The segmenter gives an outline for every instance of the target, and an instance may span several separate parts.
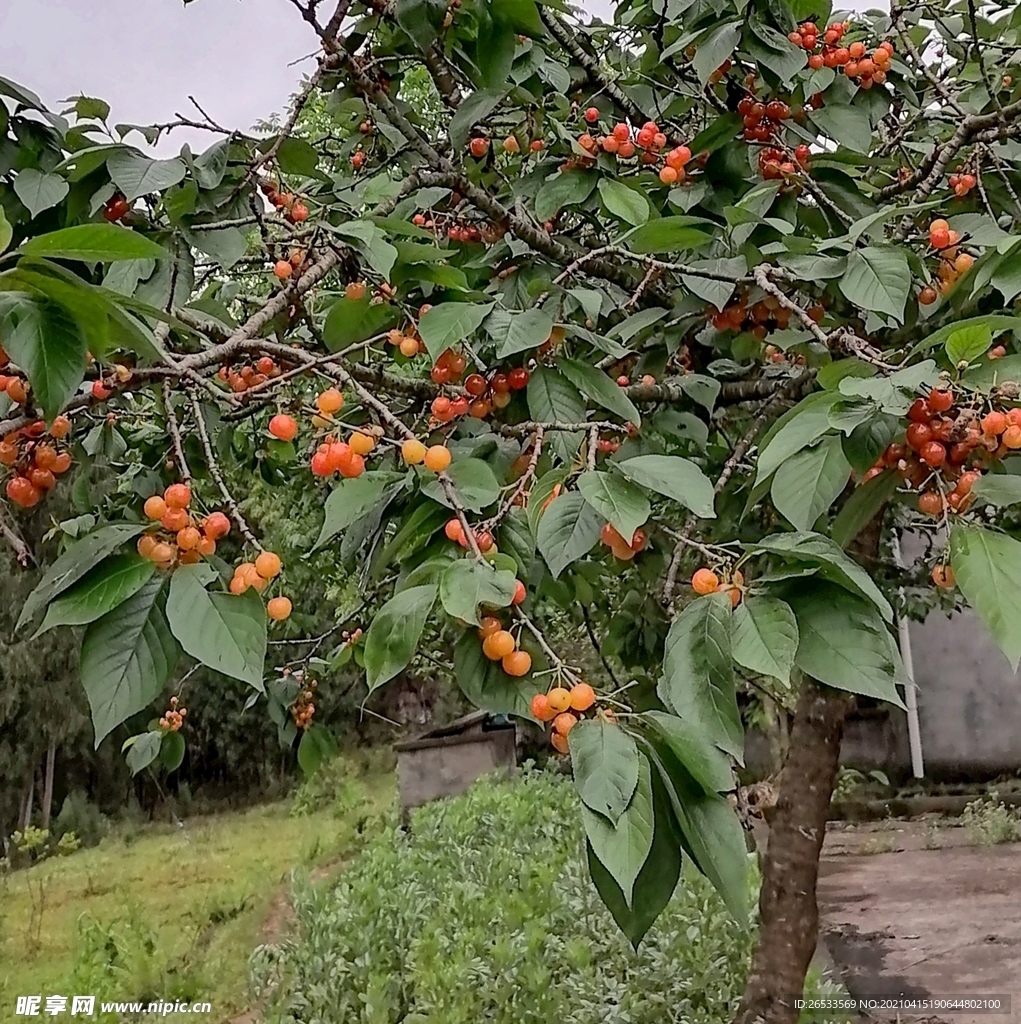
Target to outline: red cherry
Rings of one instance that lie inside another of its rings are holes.
[[[927,423],[931,416],[931,412],[927,403],[920,398],[915,400],[909,409],[907,414],[910,421],[917,423]]]
[[[951,408],[954,402],[954,398],[951,391],[934,389],[930,393],[927,399],[928,406],[933,411],[939,413],[945,412]]]
[[[519,390],[525,388],[528,384],[530,375],[528,370],[522,367],[511,369],[507,376],[510,387],[515,390]]]
[[[510,389],[510,384],[507,375],[502,373],[496,373],[490,381],[490,387],[495,394],[506,394]]]
[[[924,445],[932,440],[932,431],[928,423],[921,423],[915,422],[908,428],[906,437],[908,445],[917,451]]]
[[[481,397],[488,391],[488,384],[484,377],[479,374],[471,374],[465,381],[464,386],[466,391],[471,395],[475,397]]]
[[[946,449],[939,441],[929,441],[921,446],[919,453],[921,459],[929,466],[936,468],[943,464],[946,458]]]

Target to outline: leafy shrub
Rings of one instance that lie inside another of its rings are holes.
[[[329,809],[337,816],[343,816],[368,806],[367,793],[360,777],[361,772],[357,764],[343,756],[336,756],[321,763],[315,772],[304,780],[296,790],[290,812],[292,816],[302,816]]]
[[[972,844],[988,846],[1019,841],[1019,819],[1017,811],[1004,805],[999,799],[997,792],[992,792],[985,798],[979,798],[966,805],[961,821]]]
[[[65,798],[53,826],[53,832],[59,839],[68,833],[74,833],[80,841],[81,846],[85,848],[97,845],[108,830],[108,821],[96,804],[92,803],[83,791],[73,789]]]
[[[415,814],[409,834],[392,827],[372,842],[332,888],[300,885],[295,899],[301,935],[294,943],[258,949],[253,959],[257,985],[283,978],[269,1020],[323,1024],[327,1022],[492,1024],[578,1024],[602,1021],[654,1024],[667,1020],[714,1022],[728,1019],[740,998],[753,938],[733,922],[712,888],[695,872],[685,874],[671,903],[635,954],[597,897],[587,875],[581,826],[572,785],[552,773],[525,772],[515,784],[483,782],[458,799],[430,805]]]

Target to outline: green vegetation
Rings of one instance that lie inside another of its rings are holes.
[[[300,885],[296,898],[300,935],[296,942],[261,948],[254,957],[254,975],[264,988],[283,978],[266,1020],[281,1022],[356,1022],[537,1024],[626,1020],[630,1024],[659,1024],[667,1020],[713,1023],[729,1019],[741,994],[755,933],[737,926],[710,884],[694,871],[685,871],[673,898],[636,955],[589,883],[576,795],[566,778],[550,772],[525,771],[515,783],[480,782],[466,796],[420,809],[407,832],[394,828],[376,837],[333,886]]]
[[[972,844],[989,846],[1015,842],[1021,838],[1021,822],[1017,811],[1001,802],[997,792],[993,791],[987,797],[974,800],[967,805],[962,816],[962,824]]]
[[[355,849],[369,816],[388,804],[392,790],[391,776],[373,776],[357,784],[361,798],[352,807],[320,799],[313,814],[291,815],[289,803],[278,803],[237,813],[190,819],[175,825],[118,826],[98,846],[0,877],[0,1007],[13,1007],[16,995],[76,992],[126,1000],[156,998],[204,999],[214,1004],[213,1021],[229,1020],[248,1005],[246,965],[251,951],[280,913],[270,908],[293,870],[332,865]],[[42,902],[41,922],[36,926],[40,898]]]

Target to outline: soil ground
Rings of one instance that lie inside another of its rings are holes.
[[[902,994],[920,997],[1010,997],[1010,1012],[994,1014],[930,1009],[921,1014],[901,1013],[900,1021],[937,1020],[963,1024],[1017,1024],[1021,1019],[1021,844],[987,847],[971,846],[963,829],[940,827],[925,821],[832,827],[826,838],[819,884],[821,936],[837,969],[835,973],[855,997]],[[898,1015],[876,1009],[874,1018],[895,1021]]]

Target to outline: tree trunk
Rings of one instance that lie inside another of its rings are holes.
[[[55,741],[51,739],[47,752],[45,767],[44,788],[41,811],[42,815],[41,828],[48,829],[50,825],[54,782],[55,758]]]
[[[784,767],[779,797],[771,820],[759,902],[761,922],[757,948],[735,1024],[793,1024],[800,1016],[792,1001],[802,994],[806,972],[816,948],[818,921],[816,890],[819,858],[824,838],[832,789],[838,766],[844,718],[851,703],[850,696],[806,679],[802,686],[791,733],[790,750]]]
[[[21,811],[19,823],[19,830],[23,832],[31,822],[34,796],[34,766],[26,772],[25,794],[22,801]]]
[[[838,768],[844,721],[853,703],[853,697],[806,678],[803,682],[791,729],[789,747],[762,867],[759,936],[744,994],[733,1024],[796,1024],[799,1014],[793,1002],[802,995],[806,973],[816,948],[818,933],[818,910],[816,896],[819,863],[833,787]],[[869,569],[879,555],[882,518],[881,510],[852,541],[847,552]]]

